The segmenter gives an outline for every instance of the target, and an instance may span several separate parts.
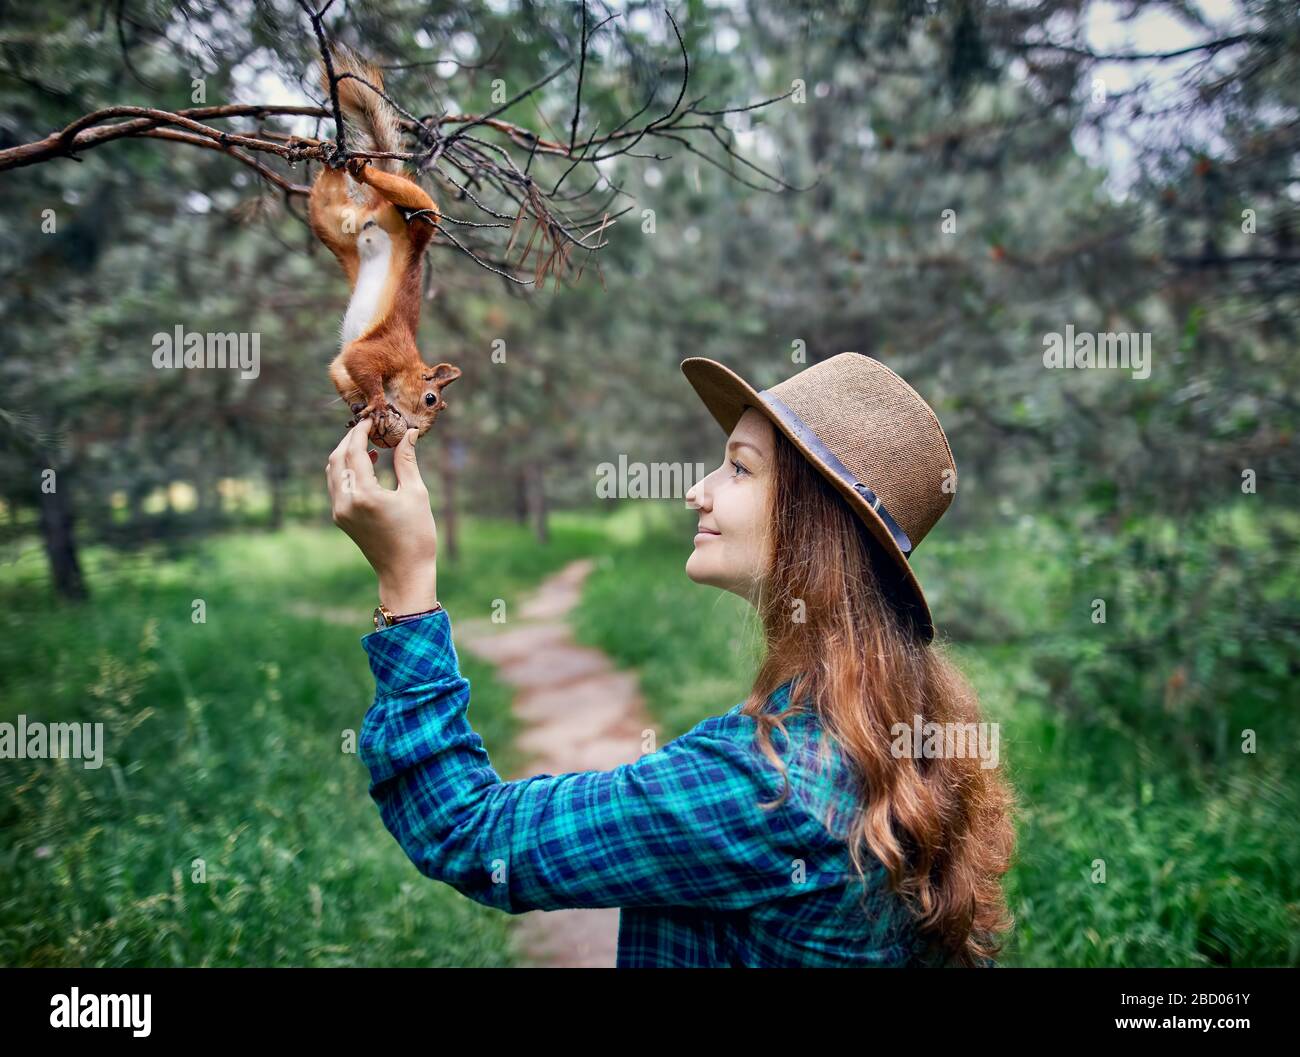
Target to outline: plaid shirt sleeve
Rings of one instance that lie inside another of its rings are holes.
[[[359,753],[371,776],[370,793],[386,826],[422,875],[444,882],[478,902],[513,914],[542,909],[648,906],[687,906],[738,910],[789,895],[844,883],[823,851],[830,837],[817,816],[792,794],[780,807],[764,810],[758,803],[776,800],[783,788],[780,774],[752,743],[753,720],[732,712],[708,720],[654,752],[612,770],[540,775],[517,781],[502,781],[467,718],[471,684],[460,672],[447,612],[441,612],[368,634],[361,639],[377,683],[376,699],[363,720]],[[797,769],[786,760],[794,784]]]

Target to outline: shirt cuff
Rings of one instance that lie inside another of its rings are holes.
[[[361,643],[367,655],[379,696],[393,694],[410,688],[459,676],[459,662],[452,640],[450,619],[446,609],[440,608],[431,614],[374,631],[362,637]]]

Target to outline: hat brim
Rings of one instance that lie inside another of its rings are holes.
[[[910,563],[879,514],[799,438],[789,428],[783,420],[773,414],[757,391],[739,375],[721,363],[704,357],[688,357],[681,362],[680,368],[713,417],[727,434],[731,433],[747,406],[752,406],[762,413],[840,493],[866,526],[893,564],[897,579],[892,586],[894,599],[910,609],[921,637],[927,642],[933,639],[934,627],[930,608]]]

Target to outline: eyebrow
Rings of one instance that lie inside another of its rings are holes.
[[[737,441],[733,440],[728,442],[727,447],[727,451],[735,448],[744,447],[748,448],[760,457],[764,457],[764,452],[754,445],[749,442],[743,440]]]

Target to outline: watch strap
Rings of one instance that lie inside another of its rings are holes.
[[[373,620],[375,627],[378,630],[431,615],[443,609],[442,605],[439,601],[433,608],[416,613],[395,615],[381,602],[374,611]]]
[[[439,601],[433,608],[413,614],[395,615],[392,618],[392,623],[395,624],[421,618],[437,612],[443,608]]]

